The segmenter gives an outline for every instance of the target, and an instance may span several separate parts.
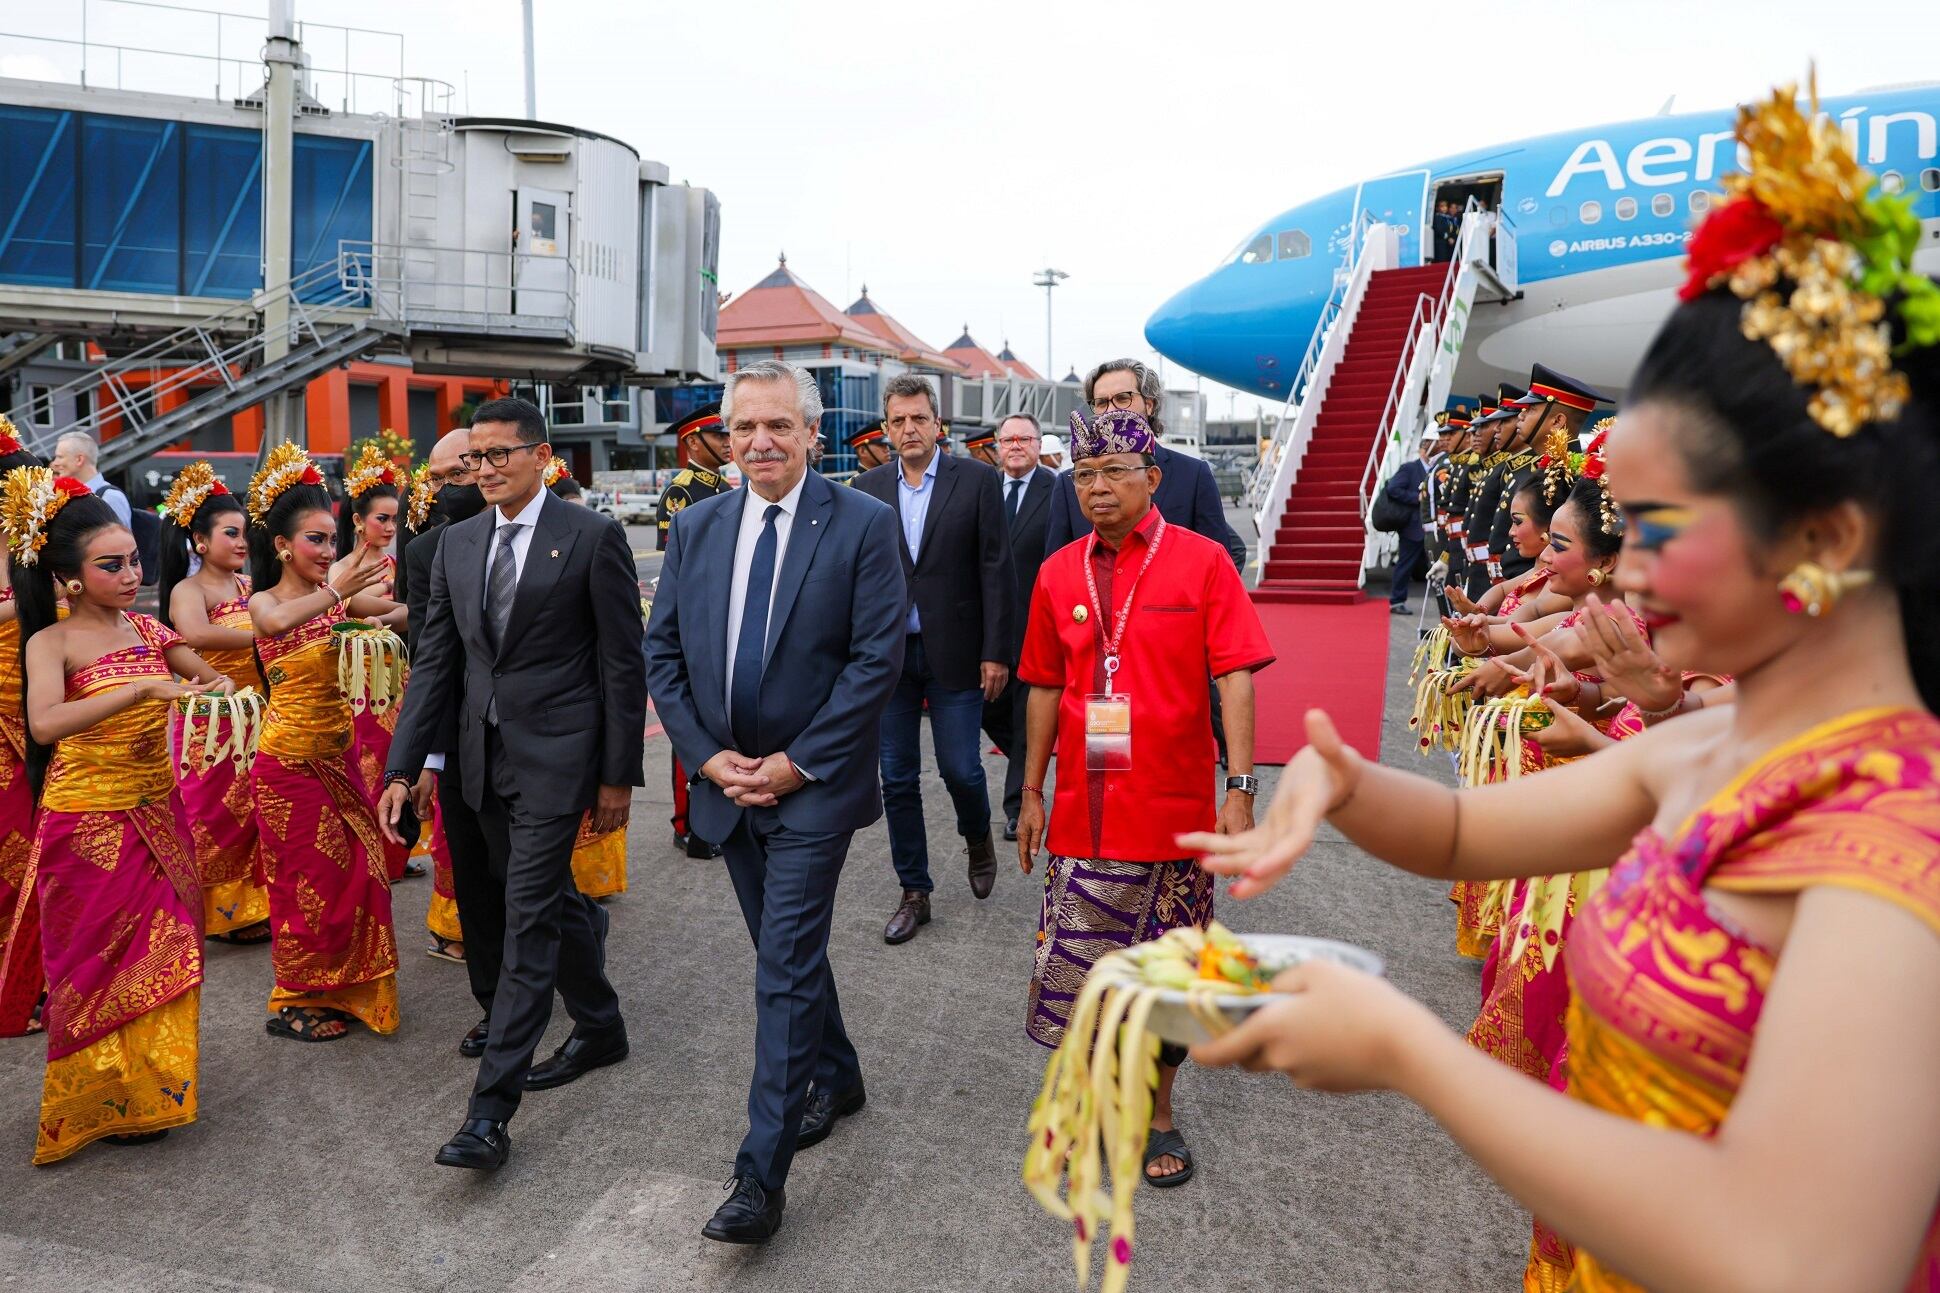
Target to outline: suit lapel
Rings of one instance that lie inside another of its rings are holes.
[[[1036,513],[1048,504],[1051,489],[1055,487],[1055,476],[1040,466],[1027,479],[1017,513],[1012,525],[1013,531],[1020,529],[1029,523]]]
[[[481,640],[485,568],[484,559],[485,545],[480,542],[482,536],[490,533],[491,513],[486,511],[482,525],[474,518],[448,528],[440,541],[440,555],[445,561],[454,621],[463,640]]]
[[[712,650],[698,653],[708,668],[718,674],[725,669],[730,602],[739,531],[750,490],[745,483],[734,491],[735,498],[714,513],[711,527],[692,553],[683,553],[683,591],[699,587],[704,601],[695,622],[701,626],[698,642],[714,645]],[[727,678],[717,675],[710,680],[705,694],[711,702],[724,696]],[[696,657],[689,654],[690,667]]]
[[[573,505],[556,498],[548,490],[542,503],[537,523],[530,539],[504,638],[500,644],[498,656],[502,661],[525,633],[570,560],[576,536],[566,523],[562,509]]]
[[[765,665],[791,613],[820,539],[828,527],[833,504],[833,487],[818,473],[810,472],[806,477],[797,512],[791,524],[788,544],[776,585],[772,612],[770,616],[763,660]]]
[[[929,555],[931,542],[942,512],[959,476],[958,465],[952,458],[942,455],[939,447],[936,476],[932,485],[933,493],[926,511],[916,561],[918,565]]]

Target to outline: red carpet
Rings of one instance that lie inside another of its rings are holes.
[[[1283,765],[1305,744],[1304,714],[1314,706],[1329,712],[1344,740],[1369,758],[1378,759],[1389,646],[1390,615],[1385,597],[1349,605],[1255,604],[1276,655],[1275,663],[1256,677],[1256,762]]]

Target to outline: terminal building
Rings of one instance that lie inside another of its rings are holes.
[[[0,403],[36,450],[71,428],[103,441],[103,468],[142,495],[186,452],[252,461],[266,433],[301,435],[318,455],[342,454],[351,441],[386,426],[425,446],[471,403],[510,391],[528,395],[550,412],[558,444],[582,479],[642,451],[655,423],[641,389],[714,379],[720,208],[710,192],[672,181],[668,168],[621,140],[571,125],[454,113],[450,87],[423,78],[377,76],[379,110],[365,110],[373,77],[362,77],[356,104],[333,108],[321,102],[303,40],[332,29],[315,24],[269,31],[248,91],[220,99],[89,81],[88,69],[119,63],[98,23],[74,81],[0,79],[0,363]]]

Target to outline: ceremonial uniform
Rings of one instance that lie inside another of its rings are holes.
[[[696,466],[690,466],[679,471],[661,494],[656,511],[659,550],[666,549],[669,529],[674,517],[682,508],[724,492],[734,487],[720,473]]]
[[[1487,538],[1492,582],[1519,577],[1533,567],[1534,560],[1520,556],[1507,536],[1513,523],[1512,502],[1515,493],[1538,474],[1539,448],[1544,428],[1553,422],[1552,409],[1563,409],[1568,430],[1573,434],[1600,402],[1609,398],[1601,392],[1539,363],[1533,366],[1529,390],[1503,407],[1518,410],[1541,407],[1541,411],[1530,425],[1527,445],[1514,451],[1504,465],[1503,488]]]

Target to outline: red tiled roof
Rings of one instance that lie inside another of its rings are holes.
[[[997,361],[1006,367],[1018,378],[1036,381],[1044,380],[1040,375],[1011,350],[1006,339],[1004,347],[996,356]]]
[[[966,323],[964,333],[943,352],[964,367],[970,377],[985,377],[1006,378],[1011,375],[1008,369],[973,339],[968,332]]]
[[[895,347],[899,359],[908,364],[957,372],[963,367],[955,360],[934,349],[881,309],[870,299],[865,284],[859,299],[846,309],[845,316]]]
[[[880,336],[844,314],[788,270],[784,256],[776,270],[747,291],[731,299],[721,310],[717,330],[717,349],[823,343],[845,344],[871,351],[892,351]]]

